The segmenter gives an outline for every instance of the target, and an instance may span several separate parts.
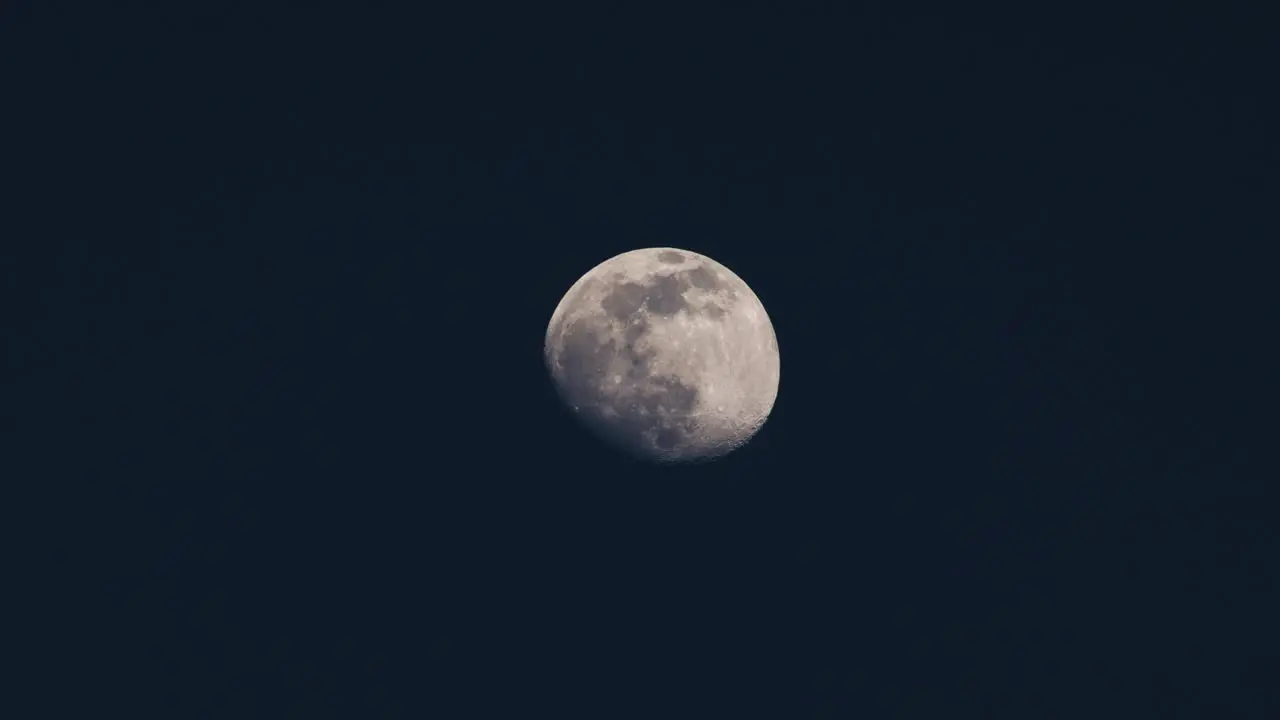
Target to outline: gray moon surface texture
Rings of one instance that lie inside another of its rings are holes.
[[[600,438],[635,457],[658,462],[706,460],[722,456],[743,445],[763,426],[775,403],[779,386],[780,358],[774,328],[760,300],[741,278],[711,258],[686,250],[659,246],[626,252],[597,265],[572,285],[553,313],[545,336],[544,359],[559,395],[581,421]]]

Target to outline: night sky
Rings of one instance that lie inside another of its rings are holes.
[[[10,505],[38,523],[13,544],[36,581],[14,582],[43,637],[24,664],[55,680],[49,695],[134,717],[410,717],[1253,718],[1280,718],[1280,523],[1274,510],[1274,403],[1266,397],[1276,323],[1274,244],[1280,235],[1274,23],[1224,4],[1045,3],[680,3],[299,3],[11,2],[0,5],[0,341],[0,480],[39,499]],[[783,361],[779,396],[769,423],[745,449],[709,466],[652,468],[602,448],[560,405],[541,361],[546,322],[568,286],[606,257],[647,245],[684,247],[717,259],[748,281],[772,317]]]

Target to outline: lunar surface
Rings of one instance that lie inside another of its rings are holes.
[[[709,257],[676,248],[647,248],[624,253],[595,266],[570,288],[553,313],[545,336],[544,359],[560,396],[589,429],[614,446],[634,456],[660,462],[703,460],[721,456],[744,444],[762,427],[774,405],[779,385],[780,359],[774,330],[761,302],[741,278]]]

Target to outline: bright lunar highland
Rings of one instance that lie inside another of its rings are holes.
[[[634,250],[609,259],[589,271],[570,288],[553,313],[545,336],[544,359],[560,396],[589,429],[614,446],[637,457],[660,462],[712,459],[724,455],[748,441],[763,425],[774,405],[779,385],[780,357],[773,327],[759,299],[741,278],[714,260],[690,251],[665,247]]]

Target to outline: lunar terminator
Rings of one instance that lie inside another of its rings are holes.
[[[773,326],[759,299],[739,276],[708,257],[687,250],[661,247],[630,251],[604,261],[580,278],[567,292],[552,315],[545,337],[544,359],[559,394],[585,426],[612,445],[636,457],[661,462],[708,459],[724,455],[748,441],[763,426],[776,400],[781,365]]]

